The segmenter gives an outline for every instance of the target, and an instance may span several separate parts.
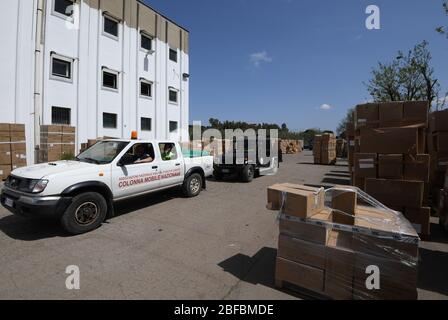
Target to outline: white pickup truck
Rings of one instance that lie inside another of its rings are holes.
[[[99,142],[80,154],[74,161],[60,161],[30,166],[14,170],[5,182],[1,195],[1,204],[14,214],[27,217],[54,217],[59,218],[64,229],[71,234],[79,234],[88,232],[100,226],[105,219],[114,215],[113,202],[173,187],[182,187],[183,193],[188,197],[197,196],[206,185],[206,177],[213,175],[213,156],[191,157],[183,154],[179,143],[168,141],[118,140],[113,139]]]

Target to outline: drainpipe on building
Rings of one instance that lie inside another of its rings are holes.
[[[35,163],[40,162],[41,158],[39,149],[40,143],[40,129],[42,109],[42,102],[43,98],[42,94],[43,80],[42,76],[43,74],[43,64],[44,32],[44,26],[45,8],[46,0],[37,0],[36,25],[35,52],[34,88],[34,140],[35,150],[34,161]]]

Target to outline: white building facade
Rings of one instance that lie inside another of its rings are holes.
[[[173,139],[179,141],[188,141],[189,107],[189,35],[187,31],[138,0],[3,0],[4,4],[0,21],[2,45],[0,52],[0,123],[22,123],[26,124],[27,156],[29,164],[34,163],[34,149],[40,142],[40,125],[75,125],[77,150],[83,142],[100,137],[130,137],[132,131],[137,131],[140,139]]]

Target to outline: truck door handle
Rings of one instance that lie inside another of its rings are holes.
[[[158,166],[153,166],[152,169],[158,169]]]
[[[180,163],[176,163],[175,166],[180,166]]]

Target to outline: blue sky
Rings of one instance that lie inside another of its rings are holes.
[[[363,83],[368,81],[372,67],[379,61],[388,61],[395,57],[398,50],[407,50],[423,40],[429,41],[436,73],[445,91],[448,87],[448,40],[434,31],[438,25],[448,25],[448,17],[442,13],[442,0],[319,0],[145,0],[150,6],[163,13],[190,31],[190,122],[197,119],[207,124],[210,117],[226,120],[240,120],[250,122],[286,123],[290,129],[300,130],[312,127],[334,130],[348,108],[370,99]],[[366,6],[376,4],[381,9],[381,30],[366,30]]]

